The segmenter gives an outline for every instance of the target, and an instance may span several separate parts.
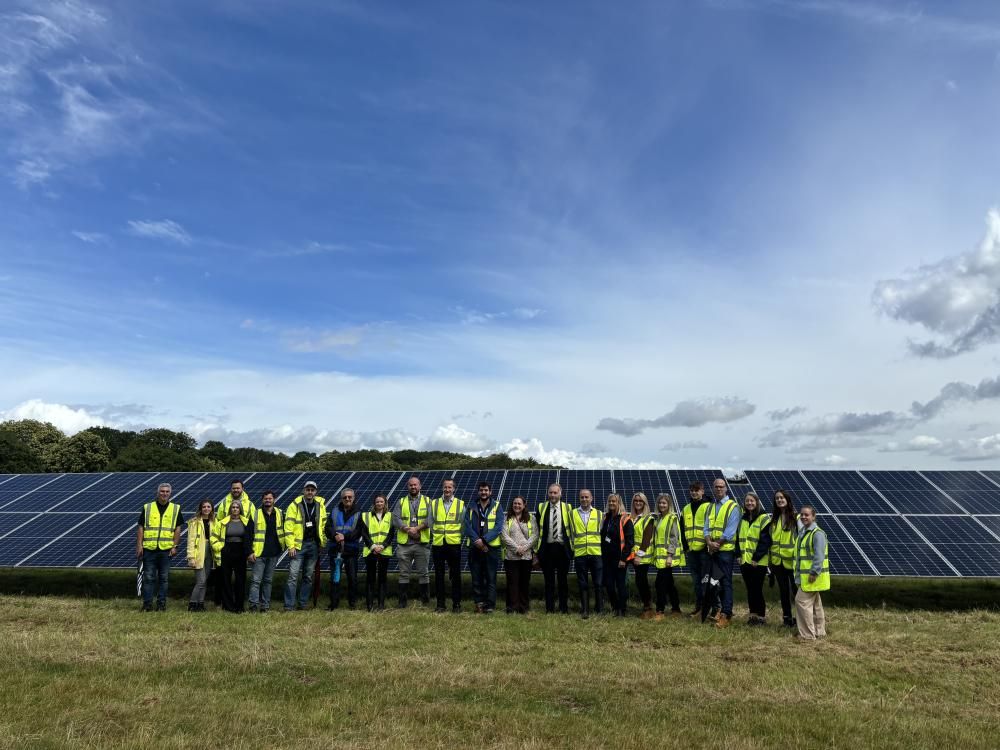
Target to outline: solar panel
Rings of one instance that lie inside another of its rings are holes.
[[[608,496],[612,493],[612,479],[611,472],[606,470],[560,470],[558,480],[563,490],[562,497],[571,503],[574,508],[579,506],[578,496],[581,489],[590,489],[593,498],[594,505],[602,510],[606,508]],[[623,497],[626,510],[632,497]]]
[[[666,471],[662,470],[614,470],[613,475],[615,489],[625,498],[631,499],[636,492],[643,492],[646,496],[652,510],[655,511],[657,496],[661,493],[672,494],[672,489]],[[673,497],[675,509],[679,511],[678,501],[685,502],[686,494],[679,498]]]
[[[525,496],[529,510],[535,511],[540,503],[546,499],[548,487],[556,482],[557,472],[553,470],[509,470],[506,475],[503,493],[504,500],[519,495]]]
[[[812,486],[830,512],[838,515],[848,513],[871,514],[893,513],[895,511],[857,471],[828,471],[808,470],[801,473]]]
[[[484,481],[489,483],[494,497],[501,502],[502,507],[506,508],[513,496],[508,493],[504,481],[507,472],[503,470],[461,470],[456,472],[454,479],[456,484],[455,496],[468,503],[478,500],[478,483]]]
[[[376,494],[387,494],[387,502],[390,510],[396,498],[391,496],[394,489],[398,491],[402,486],[404,474],[397,471],[363,471],[354,473],[348,481],[348,485],[355,490],[356,503],[361,511],[370,509]]]
[[[0,511],[0,539],[16,528],[32,520],[37,514],[27,513],[6,512]]]
[[[670,469],[669,473],[670,481],[679,498],[684,500],[679,500],[681,507],[689,503],[689,485],[696,481],[701,481],[704,486],[705,498],[713,499],[712,484],[715,479],[724,477],[723,473],[717,469],[681,470]]]
[[[302,474],[298,472],[259,472],[245,478],[244,485],[244,490],[257,507],[260,507],[263,493],[268,490],[273,491],[277,497],[294,485]],[[302,489],[300,484],[297,489]]]
[[[881,575],[916,576],[954,576],[955,572],[917,533],[902,517],[894,515],[849,515],[836,518],[859,544]]]
[[[905,514],[951,514],[964,512],[960,507],[916,472],[908,471],[862,471],[862,475],[886,497],[896,509]]]
[[[742,508],[743,500],[746,495],[752,493],[757,494],[754,488],[748,483],[729,483],[729,494]]]
[[[832,516],[822,514],[817,520],[818,524],[827,534],[829,542],[829,560],[832,573],[840,575],[849,575],[868,576],[877,575],[875,570],[862,552],[850,538],[838,520]]]
[[[973,514],[983,514],[1000,513],[1000,487],[978,472],[964,471],[921,471],[921,475],[948,495],[964,509]]]
[[[13,478],[0,487],[0,511],[11,510],[10,506],[17,501],[47,485],[55,483],[65,475],[62,474],[37,474],[33,475],[20,475]]]
[[[798,508],[805,504],[815,505],[822,512],[825,508],[798,470],[747,470],[746,475],[748,480],[762,500],[764,508],[770,511],[773,507],[773,496],[779,489],[790,495],[795,508]]]
[[[112,475],[108,474],[99,475],[95,474],[64,474],[55,481],[47,484],[31,492],[8,504],[3,510],[12,511],[35,512],[40,513],[49,510],[53,510],[66,503],[76,494],[91,487],[98,487]]]
[[[1000,576],[1000,541],[982,527],[971,516],[949,516],[939,517],[917,516],[909,519],[920,531],[963,576]]]

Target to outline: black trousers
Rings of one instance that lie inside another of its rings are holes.
[[[574,558],[577,578],[581,603],[581,612],[587,613],[589,608],[589,592],[592,584],[595,594],[594,612],[598,614],[603,613],[603,583],[602,558],[597,555],[582,555]]]
[[[540,550],[540,561],[543,572],[544,582],[546,612],[555,612],[555,600],[557,588],[560,613],[568,613],[568,574],[570,558],[563,544],[557,543],[547,543]]]
[[[741,564],[741,571],[747,591],[748,605],[750,614],[765,617],[766,607],[763,588],[767,573],[767,565],[754,566],[747,564]]]
[[[384,609],[387,593],[387,575],[389,560],[389,556],[381,556],[371,552],[366,558],[366,605],[370,609],[377,605],[379,609]]]
[[[673,572],[671,567],[666,567],[657,570],[655,582],[656,590],[656,611],[660,613],[664,612],[668,597],[670,603],[672,612],[680,612],[678,591],[673,576]]]
[[[504,564],[506,576],[508,604],[513,611],[521,614],[528,613],[530,606],[530,581],[532,560],[506,560]]]
[[[614,558],[604,558],[602,562],[603,566],[603,582],[612,612],[624,615],[627,609],[627,586],[626,579],[627,567],[619,567],[619,559],[616,555]]]
[[[221,561],[221,583],[222,605],[226,611],[235,612],[243,612],[246,593],[246,577],[247,563],[242,543],[237,544],[226,544],[222,550]]]
[[[648,576],[650,564],[638,565],[633,564],[637,589],[644,609],[650,609],[652,605],[652,599],[650,586]]]
[[[797,592],[797,587],[794,580],[794,575],[792,570],[779,564],[771,568],[775,575],[779,588],[783,619],[787,621],[793,620],[794,616],[792,605]]]
[[[461,544],[443,544],[438,546],[432,546],[432,556],[434,569],[437,607],[443,609],[446,605],[445,569],[447,565],[450,584],[452,607],[459,607],[461,603],[462,593],[461,564]]]
[[[332,547],[330,557],[330,578],[331,584],[330,595],[332,608],[338,608],[341,596],[341,585],[346,577],[347,585],[347,594],[349,606],[354,607],[357,599],[358,579],[358,553],[346,553],[341,555],[341,573],[339,582],[334,582],[334,575],[336,555],[336,549]]]

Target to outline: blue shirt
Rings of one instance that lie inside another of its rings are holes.
[[[723,529],[722,540],[727,541],[734,541],[737,534],[742,517],[742,512],[737,504]],[[705,538],[710,539],[710,518],[713,508],[717,514],[720,511],[723,504],[732,499],[727,496],[720,500],[714,500],[710,501],[710,506],[705,512],[704,530]]]

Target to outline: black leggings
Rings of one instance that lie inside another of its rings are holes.
[[[791,621],[794,617],[792,607],[792,603],[797,592],[797,588],[794,579],[793,571],[779,564],[770,568],[774,573],[778,583],[783,617],[785,621]]]
[[[637,589],[644,609],[650,609],[652,602],[651,591],[648,576],[650,564],[640,565],[633,564]]]
[[[387,589],[387,574],[389,557],[370,553],[366,558],[366,605],[370,610],[376,605],[380,608],[384,608]]]
[[[656,588],[656,612],[661,613],[664,611],[666,603],[669,597],[672,612],[680,612],[678,592],[675,584],[671,567],[666,567],[657,570],[655,582]]]
[[[755,566],[748,564],[741,564],[741,571],[747,591],[749,614],[765,617],[766,607],[763,590],[765,580],[767,573],[767,567],[761,565]]]

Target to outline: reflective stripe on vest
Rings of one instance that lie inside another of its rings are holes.
[[[678,522],[677,516],[673,513],[669,513],[657,519],[653,541],[653,560],[656,568],[662,569],[667,567],[667,554],[669,538]],[[686,562],[682,546],[679,539],[671,562],[671,567],[682,567]]]
[[[649,549],[645,550],[645,555],[641,557],[638,554],[642,547],[642,539],[647,524],[653,521],[653,516],[648,514],[644,514],[633,520],[634,532],[634,539],[633,552],[634,556],[633,563],[636,565],[647,565],[653,562],[653,547],[651,543]]]
[[[573,548],[575,557],[590,556],[601,556],[601,543],[600,539],[602,515],[598,509],[591,507],[587,523],[584,523],[579,509],[575,509],[571,512],[570,521]]]
[[[253,554],[258,557],[262,555],[266,538],[267,522],[267,515],[262,507],[256,510],[254,518],[255,527],[253,547]],[[272,506],[275,519],[275,528],[280,548],[284,549],[286,545],[285,540],[286,536],[284,528],[282,514],[279,508]]]
[[[179,504],[171,502],[167,506],[162,515],[155,500],[144,506],[143,549],[154,550],[170,550],[173,546],[174,531],[180,509]]]
[[[416,514],[417,526],[426,522],[430,505],[430,501],[425,495],[419,495],[418,504]],[[410,526],[411,513],[409,496],[404,496],[400,501],[400,514],[405,526]],[[397,533],[397,542],[400,544],[406,544],[411,539],[406,532],[399,530]],[[430,540],[430,532],[429,528],[424,528],[420,533],[419,539],[420,543],[428,543]]]
[[[717,510],[716,503],[712,502],[708,512],[709,528],[709,533],[712,540],[720,540],[731,515],[736,509],[736,503],[728,498]],[[720,551],[731,551],[735,549],[735,540],[731,540],[722,543],[719,548]]]
[[[239,501],[241,506],[241,514],[252,518],[257,509],[253,502],[248,498],[250,497],[244,491]],[[229,516],[231,503],[233,499],[230,492],[216,505],[216,512],[217,518],[221,518]]]
[[[684,532],[690,551],[700,551],[705,549],[704,532],[704,526],[705,514],[709,504],[707,501],[703,501],[692,516],[691,504],[686,505],[683,510],[684,526]]]
[[[798,535],[795,550],[796,569],[800,576],[800,588],[807,592],[816,592],[829,590],[830,586],[829,561],[829,540],[824,550],[824,557],[821,569],[814,583],[810,583],[808,579],[813,566],[814,545],[813,541],[816,531],[820,530],[817,525],[813,528]]]
[[[752,565],[754,555],[763,529],[770,521],[770,517],[762,511],[752,523],[747,522],[745,517],[740,521],[739,534],[742,564]],[[769,555],[765,555],[763,559],[757,563],[760,565],[767,565]]]
[[[485,537],[486,532],[492,529],[495,523],[499,506],[499,501],[493,501],[488,513],[487,512],[486,527],[481,536]],[[503,542],[499,534],[492,540],[486,544],[491,547],[500,547]],[[479,515],[479,504],[477,503],[469,508],[470,513],[474,513],[477,519]],[[468,545],[472,546],[472,539],[468,539]]]
[[[461,543],[462,525],[462,519],[464,511],[464,502],[458,498],[452,497],[450,509],[446,509],[442,496],[434,500],[433,511],[433,527],[432,542],[433,546],[456,545]]]
[[[783,518],[779,518],[777,524],[773,523],[771,528],[772,538],[770,561],[772,565],[781,564],[785,569],[793,570],[793,562],[797,527],[796,523],[786,530],[783,525]],[[796,513],[796,522],[798,518]]]
[[[286,510],[284,519],[285,529],[285,538],[286,546],[297,550],[302,548],[304,536],[305,511],[303,507],[305,503],[304,497],[300,495],[291,502]],[[321,547],[325,544],[326,499],[317,495],[314,499],[314,522],[318,542]]]
[[[387,512],[383,514],[381,522],[374,513],[365,511],[362,515],[362,519],[368,529],[371,540],[373,545],[382,544],[384,547],[380,556],[389,558],[392,554],[392,549],[389,545],[392,525],[392,521],[391,514]],[[370,547],[364,547],[363,552],[363,557],[367,557],[372,552]]]

